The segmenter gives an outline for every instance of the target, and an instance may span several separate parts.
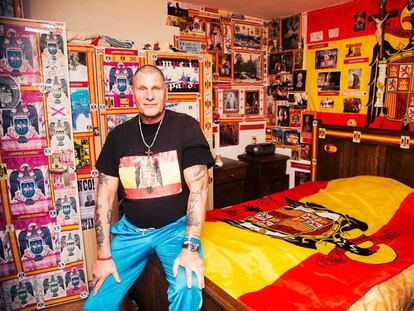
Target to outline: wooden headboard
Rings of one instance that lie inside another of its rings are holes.
[[[404,131],[387,131],[375,129],[326,125],[319,125],[315,122],[313,130],[314,134],[312,155],[313,157],[312,165],[313,169],[312,176],[313,180],[329,180],[337,178],[351,177],[358,175],[371,175],[389,177],[397,180],[409,186],[414,188],[414,132]]]

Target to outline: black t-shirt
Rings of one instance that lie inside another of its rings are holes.
[[[137,116],[112,130],[108,136],[96,164],[96,168],[102,173],[119,178],[122,186],[123,204],[125,215],[129,221],[139,228],[160,228],[177,220],[186,214],[189,191],[185,181],[183,173],[184,169],[194,165],[206,165],[210,168],[214,162],[207,142],[196,120],[188,115],[166,110],[163,122],[151,151],[150,157],[146,155],[147,148],[142,141]],[[141,123],[146,143],[150,145],[154,138],[158,125],[146,125]]]

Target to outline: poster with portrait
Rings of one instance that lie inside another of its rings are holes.
[[[307,93],[305,92],[293,92],[295,93],[290,93],[289,96],[293,95],[294,100],[291,104],[297,109],[307,109]]]
[[[14,222],[15,234],[18,244],[19,253],[21,260],[24,272],[28,272],[57,266],[59,262],[60,252],[58,246],[59,234],[56,222],[56,219],[49,217],[49,213],[43,213],[44,216],[18,219]]]
[[[315,52],[315,69],[323,69],[336,68],[337,66],[338,50],[336,47],[335,49],[319,50]]]
[[[187,102],[167,102],[166,105],[166,109],[186,114],[194,118],[195,119],[199,122],[200,122],[200,115],[199,102],[196,102],[191,101]]]
[[[277,126],[285,127],[289,127],[290,119],[290,110],[289,106],[283,105],[278,105],[277,108],[277,113],[276,122]]]
[[[295,50],[293,53],[293,60],[294,70],[302,70],[303,68],[303,50]]]
[[[315,118],[315,113],[313,112],[303,112],[302,115],[301,129],[302,137],[304,142],[310,142],[311,138],[312,138],[313,122]]]
[[[134,72],[140,67],[140,63],[137,50],[133,50],[110,48],[105,48],[104,50],[103,65],[103,75],[104,83],[105,103],[106,109],[125,108],[132,107],[134,106],[133,101],[132,80]]]
[[[295,15],[290,17],[282,19],[282,49],[285,50],[295,49],[299,48],[300,40],[301,42],[300,31],[300,15]]]
[[[163,72],[168,88],[169,93],[195,93],[199,92],[200,74],[199,67],[199,63],[198,59],[193,59],[158,57],[155,61],[155,65]]]
[[[297,128],[301,127],[301,119],[302,117],[301,110],[297,109],[291,109],[290,112],[290,127]]]
[[[87,230],[95,228],[94,222],[94,218],[96,203],[96,178],[87,178],[83,179],[78,179],[78,186],[79,200],[81,219],[82,230]]]
[[[210,52],[222,52],[223,50],[223,33],[221,24],[218,22],[209,22],[207,25],[207,51]]]
[[[248,115],[258,115],[260,112],[260,100],[261,102],[260,95],[260,91],[258,90],[246,90],[244,95],[245,101],[245,114]]]
[[[240,95],[238,90],[223,90],[223,113],[225,114],[234,113],[238,114],[240,110],[240,102],[239,104],[240,99]]]
[[[219,133],[220,139],[220,147],[233,146],[238,145],[239,143],[239,123],[237,122],[221,122],[220,125]]]
[[[235,52],[234,55],[233,65],[234,75],[234,80],[242,82],[252,82],[259,81],[263,79],[262,72],[262,54],[241,52]]]
[[[303,91],[305,90],[306,82],[306,70],[298,70],[293,72],[293,89],[296,91]]]
[[[262,33],[263,27],[259,25],[253,25],[241,23],[234,23],[234,47],[236,48],[245,49],[260,50],[262,46]]]
[[[291,73],[293,69],[293,53],[291,52],[287,52],[283,53],[272,53],[270,54],[269,63],[269,74],[274,75],[276,75],[284,73]]]

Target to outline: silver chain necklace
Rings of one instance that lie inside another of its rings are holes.
[[[153,152],[151,152],[151,148],[152,148],[157,138],[157,136],[158,134],[164,118],[164,116],[161,120],[159,124],[156,132],[152,142],[150,145],[147,144],[144,137],[141,124],[141,118],[140,115],[138,119],[139,123],[139,127],[142,140],[144,144],[147,148],[147,152],[146,153],[149,161],[150,154]]]

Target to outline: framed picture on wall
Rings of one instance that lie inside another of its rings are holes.
[[[262,80],[262,54],[256,53],[235,52],[234,55],[233,65],[234,75],[234,80],[250,82],[251,81],[258,81]]]
[[[247,49],[260,50],[262,46],[262,27],[258,25],[252,25],[241,23],[234,23],[234,47],[236,48]]]
[[[239,113],[239,91],[237,90],[224,90],[223,93],[223,113]]]
[[[255,115],[259,114],[260,108],[260,94],[259,90],[246,90],[245,93],[245,114],[248,115]]]
[[[232,75],[232,56],[233,55],[229,54],[218,53],[217,70],[219,79],[222,78],[227,79],[231,79]]]
[[[282,46],[283,50],[295,49],[299,48],[300,36],[300,15],[296,15],[283,19],[282,20]]]
[[[222,52],[223,50],[223,34],[221,24],[218,22],[209,22],[207,25],[207,30],[208,34],[207,41],[207,51],[212,52]]]

